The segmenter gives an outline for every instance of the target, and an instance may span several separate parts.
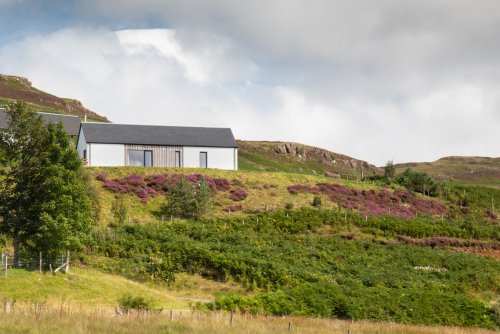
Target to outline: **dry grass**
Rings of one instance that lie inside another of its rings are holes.
[[[235,315],[231,325],[230,315],[226,313],[205,314],[188,311],[174,311],[171,318],[171,311],[151,314],[132,313],[123,317],[115,316],[113,309],[97,308],[90,309],[69,307],[59,307],[55,306],[36,311],[34,307],[17,307],[8,314],[0,311],[0,333],[137,333],[231,333],[246,334],[269,333],[296,333],[309,334],[336,333],[367,334],[371,333],[388,334],[404,333],[417,334],[436,334],[440,333],[461,334],[489,334],[494,332],[481,329],[471,329],[451,327],[439,327],[415,326],[387,323],[356,322],[310,318],[253,317],[249,315]]]

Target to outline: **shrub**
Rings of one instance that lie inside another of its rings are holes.
[[[243,209],[242,205],[231,205],[227,207],[228,212],[232,212],[241,211]]]
[[[230,195],[229,198],[234,201],[241,201],[247,198],[248,194],[247,193],[244,189],[240,188],[236,189],[234,189],[230,191]]]
[[[320,196],[316,195],[315,195],[311,204],[314,207],[318,207],[318,208],[322,206],[322,200]]]
[[[114,224],[119,225],[121,225],[125,223],[127,219],[128,215],[128,210],[123,197],[122,195],[118,195],[120,196],[116,196],[111,209],[114,221]]]
[[[121,308],[127,311],[130,310],[149,310],[152,308],[151,303],[144,298],[145,297],[137,296],[133,296],[129,294],[124,294],[119,300],[119,304]]]
[[[421,193],[425,195],[433,196],[437,195],[438,188],[433,180],[427,173],[423,172],[414,171],[410,168],[407,168],[404,172],[396,177],[396,182],[401,185],[407,188],[408,190]]]
[[[185,178],[181,178],[175,187],[171,190],[167,196],[168,202],[166,208],[170,214],[180,217],[188,217],[197,219],[207,213],[212,204],[212,193],[208,184],[202,177],[198,184],[193,184]]]

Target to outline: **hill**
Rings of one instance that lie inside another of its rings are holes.
[[[9,102],[15,100],[24,100],[29,106],[38,111],[55,113],[76,115],[82,118],[87,114],[88,119],[97,121],[110,122],[105,116],[99,115],[92,111],[84,107],[82,103],[78,100],[58,97],[40,90],[32,86],[31,82],[26,78],[22,77],[0,74],[0,107],[5,105]]]
[[[310,174],[320,174],[340,176],[345,179],[348,175],[350,178],[383,173],[381,169],[364,161],[316,147],[290,142],[254,141],[237,141],[238,145],[239,163],[239,169],[244,170],[267,171],[275,171],[291,173]]]
[[[204,170],[203,175],[213,187],[214,206],[207,216],[200,220],[171,217],[165,207],[172,184],[182,175],[195,185],[201,179],[200,170],[141,168],[89,168],[101,200],[101,225],[84,264],[138,281],[171,282],[178,273],[196,274],[216,282],[234,281],[250,295],[238,292],[216,296],[215,301],[196,306],[203,310],[221,310],[274,315],[292,315],[392,321],[404,323],[498,328],[494,315],[498,310],[500,227],[496,222],[479,216],[461,215],[451,211],[447,202],[409,193],[398,187],[386,189],[376,184],[333,179],[321,176],[273,172]],[[128,219],[117,220],[117,203],[120,198],[126,204]]]
[[[425,172],[437,179],[450,179],[465,185],[480,185],[500,188],[500,158],[480,157],[469,157],[452,156],[445,157],[433,162],[409,163],[397,164],[395,166],[398,173],[407,168],[411,168],[415,170]]]

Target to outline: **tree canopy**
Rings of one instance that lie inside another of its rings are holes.
[[[6,112],[9,127],[1,133],[0,148],[4,153],[3,158],[4,166],[0,188],[0,231],[12,237],[14,248],[14,260],[17,261],[19,246],[24,246],[29,250],[43,251],[47,256],[53,256],[64,250],[80,248],[91,225],[91,202],[88,196],[82,174],[82,164],[61,123],[45,125],[36,113],[28,109],[25,103],[18,101],[8,105]]]

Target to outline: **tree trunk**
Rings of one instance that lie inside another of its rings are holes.
[[[13,259],[13,264],[16,265],[18,264],[19,260],[19,236],[17,230],[13,235],[13,246],[14,250]]]

